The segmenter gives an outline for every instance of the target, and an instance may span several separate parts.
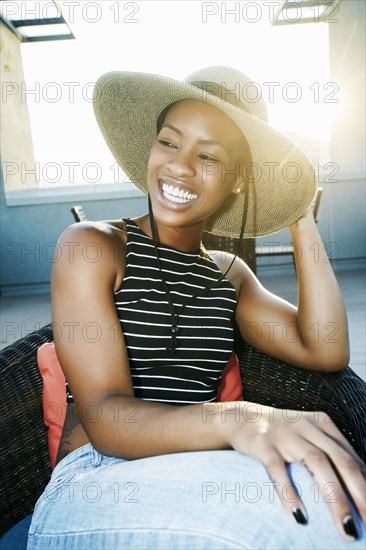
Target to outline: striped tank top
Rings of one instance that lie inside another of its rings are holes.
[[[158,244],[161,265],[178,318],[178,334],[176,338],[176,351],[172,354],[167,349],[171,342],[171,315],[165,290],[160,276],[158,260],[152,239],[141,230],[133,220],[125,219],[127,234],[126,261],[125,275],[121,285],[114,295],[114,300],[126,346],[135,397],[147,400],[177,405],[194,404],[215,401],[222,373],[232,353],[234,340],[233,321],[236,304],[236,292],[232,284],[225,278],[203,295],[192,300],[192,296],[219,279],[222,274],[214,261],[203,249],[188,253],[163,244]],[[73,396],[66,382],[67,402],[73,402]]]
[[[236,292],[231,283],[225,278],[206,293],[192,300],[192,297],[221,276],[221,272],[210,256],[202,248],[190,253],[183,252],[164,244],[158,244],[161,265],[178,318],[177,350],[173,354],[166,351],[171,341],[171,315],[165,290],[161,279],[153,241],[131,219],[126,219],[127,240],[125,276],[119,290],[115,293],[114,300],[126,345],[135,396],[146,400],[180,405],[215,401],[222,372],[229,359],[233,349],[233,318],[236,305]]]

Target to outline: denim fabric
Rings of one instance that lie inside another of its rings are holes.
[[[240,549],[365,549],[365,531],[358,519],[361,538],[355,542],[345,542],[338,533],[322,496],[308,471],[299,463],[289,466],[291,476],[303,498],[309,517],[309,524],[303,527],[291,520],[281,506],[263,465],[254,459],[229,450],[180,453],[130,461],[100,455],[89,443],[70,454],[57,465],[47,488],[37,503],[29,533],[28,550],[73,548],[82,549]]]
[[[27,546],[28,532],[31,522],[32,517],[33,516],[29,515],[15,525],[3,535],[0,539],[0,550],[25,550]]]

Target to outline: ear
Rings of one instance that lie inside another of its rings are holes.
[[[236,195],[242,193],[244,189],[244,178],[241,176],[239,176],[236,180],[232,188],[232,193]]]

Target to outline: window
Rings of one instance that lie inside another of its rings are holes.
[[[341,0],[283,0],[276,10],[273,25],[284,25],[300,23],[315,23],[322,22],[333,23],[338,22],[336,15],[338,13],[339,5]]]
[[[24,78],[16,92],[28,108],[34,149],[33,183],[29,185],[26,173],[20,175],[25,187],[49,188],[54,189],[105,184],[131,185],[111,155],[99,131],[93,114],[92,95],[94,83],[101,74],[110,70],[125,70],[160,73],[180,80],[198,68],[210,65],[230,65],[249,75],[259,86],[269,111],[269,123],[303,148],[319,172],[328,163],[331,121],[340,105],[340,92],[335,82],[329,82],[328,55],[328,24],[273,26],[275,9],[279,2],[233,2],[153,1],[58,2],[76,40],[21,44]]]

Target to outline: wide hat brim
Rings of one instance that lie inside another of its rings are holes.
[[[252,160],[252,173],[249,186],[249,198],[247,218],[243,237],[264,236],[278,231],[292,224],[304,214],[311,203],[316,190],[315,173],[308,159],[297,146],[262,120],[225,101],[189,84],[158,75],[132,72],[110,72],[101,76],[95,84],[93,102],[95,115],[104,138],[114,157],[129,178],[144,194],[148,194],[147,169],[150,150],[156,138],[156,123],[159,115],[169,104],[182,99],[195,99],[207,102],[223,111],[234,121],[244,134],[251,150]],[[243,193],[231,197],[207,221],[205,229],[212,233],[225,236],[239,237],[241,230],[244,197]]]

